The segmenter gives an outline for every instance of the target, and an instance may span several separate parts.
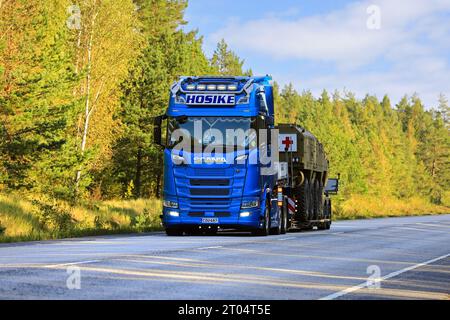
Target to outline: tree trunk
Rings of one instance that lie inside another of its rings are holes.
[[[81,144],[80,149],[82,155],[84,154],[86,146],[89,128],[90,118],[92,112],[91,107],[90,101],[91,89],[91,81],[92,59],[92,51],[94,34],[95,22],[98,12],[93,17],[91,25],[91,28],[89,40],[87,48],[88,52],[87,51],[88,57],[87,63],[86,86],[86,96],[84,118],[85,118],[83,131]],[[75,190],[76,194],[78,193],[82,170],[80,165],[80,169],[77,171],[76,178],[76,183]]]

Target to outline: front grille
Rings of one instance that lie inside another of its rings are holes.
[[[190,179],[190,184],[194,186],[228,186],[230,182],[230,180],[228,179]]]
[[[204,188],[200,188],[198,189],[190,189],[190,194],[196,196],[224,196],[229,195],[229,189],[218,189]]]
[[[230,203],[230,199],[216,199],[212,198],[210,199],[207,198],[203,199],[191,199],[190,201],[192,206],[199,207],[211,207],[215,208],[220,207],[229,207]]]
[[[193,217],[203,217],[204,215],[204,213],[202,212],[190,212],[188,215],[188,216]]]
[[[226,176],[227,173],[225,169],[221,169],[209,168],[205,169],[199,168],[200,169],[195,169],[195,172],[194,170],[196,176]]]

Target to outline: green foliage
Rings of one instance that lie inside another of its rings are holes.
[[[133,227],[141,231],[150,230],[157,222],[154,215],[151,214],[149,210],[145,208],[142,214],[140,214],[132,218],[131,225]]]
[[[75,226],[75,222],[70,212],[63,208],[58,205],[55,201],[51,202],[48,202],[40,200],[33,200],[32,203],[35,207],[35,214],[37,217],[41,227],[41,229],[52,232],[67,232],[73,230]]]
[[[77,80],[71,59],[68,30],[65,26],[68,1],[30,1],[8,1],[2,9],[2,15],[9,27],[7,30],[10,41],[1,48],[0,60],[4,66],[4,75],[0,95],[0,168],[0,183],[11,189],[30,189],[38,191],[46,190],[51,193],[60,186],[68,185],[68,181],[60,173],[64,171],[69,172],[74,162],[73,151],[68,147],[73,138],[69,133],[73,120],[72,116],[76,107],[76,102],[72,96],[72,89]]]
[[[112,219],[101,215],[97,215],[94,219],[94,225],[95,229],[100,230],[116,230],[120,228],[120,225]]]
[[[0,236],[4,235],[6,230],[6,227],[2,226],[1,221],[0,222]]]

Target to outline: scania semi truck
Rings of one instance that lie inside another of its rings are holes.
[[[154,142],[163,148],[164,166],[162,223],[168,236],[180,236],[184,234],[213,234],[220,230],[239,230],[251,232],[255,235],[283,234],[292,229],[329,229],[331,224],[331,201],[329,195],[338,190],[338,179],[328,179],[328,163],[322,145],[310,132],[294,124],[281,124],[275,127],[272,77],[222,77],[206,76],[202,77],[181,77],[171,88],[169,105],[165,114],[154,118]]]

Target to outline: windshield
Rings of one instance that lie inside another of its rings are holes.
[[[184,137],[191,140],[191,145],[194,147],[200,145],[203,147],[217,147],[225,149],[231,148],[239,150],[256,147],[256,123],[255,118],[235,117],[179,117],[175,118],[170,118],[168,124],[168,144],[169,148],[173,148],[180,140],[180,130]]]

